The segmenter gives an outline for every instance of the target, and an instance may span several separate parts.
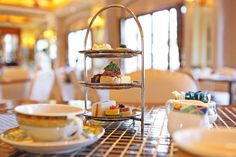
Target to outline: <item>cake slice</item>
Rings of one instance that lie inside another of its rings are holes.
[[[91,79],[91,82],[94,83],[112,84],[118,84],[127,83],[131,83],[132,81],[131,82],[131,77],[126,75],[121,75],[121,72],[119,67],[118,64],[116,64],[112,62],[110,62],[109,65],[107,65],[104,69],[105,71],[101,74],[94,75]]]
[[[100,83],[116,84],[117,84],[121,83],[121,79],[119,77],[113,76],[115,77],[107,76],[101,76],[100,79]]]
[[[100,117],[105,115],[105,110],[109,109],[111,106],[116,105],[116,101],[112,100],[108,100],[106,101],[97,102],[93,104],[92,105],[92,116]]]

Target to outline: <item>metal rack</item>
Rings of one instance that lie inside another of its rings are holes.
[[[116,4],[112,4],[101,9],[95,14],[89,24],[86,34],[84,42],[84,51],[80,51],[80,53],[83,53],[85,57],[84,58],[84,82],[81,83],[85,85],[84,95],[85,99],[85,109],[87,113],[87,106],[88,94],[87,87],[98,89],[121,89],[133,88],[137,88],[137,87],[141,89],[141,118],[133,118],[133,120],[140,120],[141,122],[141,130],[143,133],[144,127],[144,118],[145,98],[145,80],[144,59],[144,37],[142,28],[140,23],[138,19],[134,13],[128,8],[122,5]],[[131,15],[134,19],[138,27],[140,33],[141,39],[141,51],[125,50],[86,50],[87,40],[89,32],[94,21],[99,14],[106,10],[111,8],[119,8],[123,9]],[[117,87],[113,88],[115,87],[112,85],[92,84],[92,85],[86,82],[87,80],[87,68],[86,61],[87,57],[94,58],[115,58],[119,59],[126,58],[130,58],[138,55],[141,55],[141,71],[142,69],[141,76],[141,82],[137,84],[133,84],[129,86],[125,85],[120,85],[121,88],[119,88],[119,85],[114,85]]]

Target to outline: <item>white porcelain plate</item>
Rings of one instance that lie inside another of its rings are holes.
[[[235,157],[236,155],[236,130],[235,128],[229,129],[225,128],[205,129],[201,129],[198,128],[194,129],[185,129],[177,131],[172,136],[178,147],[179,147],[184,150],[193,154],[201,156],[214,157]]]
[[[94,143],[103,136],[104,132],[105,132],[104,128],[103,128],[99,126],[85,125],[83,129],[83,134],[78,137],[77,138],[65,141],[51,142],[36,142],[34,141],[29,137],[19,128],[17,128],[11,129],[7,131],[0,135],[0,139],[6,143],[20,150],[22,150],[33,153],[47,154],[51,154],[58,153],[56,154],[66,153],[78,150]]]

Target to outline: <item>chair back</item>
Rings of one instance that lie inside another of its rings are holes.
[[[55,78],[55,74],[53,70],[40,70],[39,72],[38,70],[33,81],[30,98],[37,101],[42,102],[47,102],[49,98],[52,88],[54,84]]]
[[[27,80],[30,79],[30,75],[28,69],[19,67],[13,67],[11,68],[7,68],[3,70],[3,73],[1,79],[4,80],[10,80],[11,82],[12,83],[3,84],[1,85],[2,91],[2,98],[5,99],[18,99],[27,98],[28,94],[29,96],[30,86],[30,81]],[[22,81],[19,81],[20,80]]]
[[[79,79],[77,77],[75,69],[71,69],[73,70],[69,71],[69,74],[68,72],[70,80],[73,86],[73,90],[74,94],[73,99],[77,99],[81,100],[84,99],[83,89],[82,88],[79,84]]]
[[[185,91],[183,92],[192,91],[197,91],[198,87],[196,83],[192,78],[185,74],[177,72],[166,71],[152,70],[146,70],[145,73],[145,99],[146,103],[165,103],[167,100],[172,98],[172,91]],[[140,103],[141,101],[141,91],[142,90],[133,88],[133,89],[126,90],[120,91],[111,91],[110,96],[110,98],[115,100],[119,102],[136,103]],[[140,80],[141,75],[141,71],[136,72],[130,74],[132,80]]]
[[[84,87],[79,84],[79,80],[81,80],[77,77],[75,69],[74,69],[69,72],[69,76],[74,88],[74,99],[81,100],[85,99],[84,98]],[[98,94],[97,90],[91,89],[88,88],[88,99],[92,101],[93,102],[99,101],[100,99],[99,95]]]
[[[55,100],[59,101],[60,102],[65,102],[70,100],[73,99],[73,93],[71,88],[72,88],[70,83],[67,83],[67,72],[65,67],[61,67],[59,68],[55,68],[55,80],[54,87],[52,93],[53,96]]]

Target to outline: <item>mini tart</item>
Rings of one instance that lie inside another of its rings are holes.
[[[108,116],[116,116],[120,115],[120,110],[118,109],[107,109],[109,110],[105,110],[105,115]]]
[[[73,121],[72,119],[67,119],[67,117],[54,117],[38,116],[33,116],[21,114],[18,113],[16,117],[17,117],[17,120],[20,125],[34,126],[43,127],[62,127]]]
[[[132,111],[131,111],[130,107],[126,107],[124,108],[120,108],[120,112],[123,117],[131,116],[132,115]]]

